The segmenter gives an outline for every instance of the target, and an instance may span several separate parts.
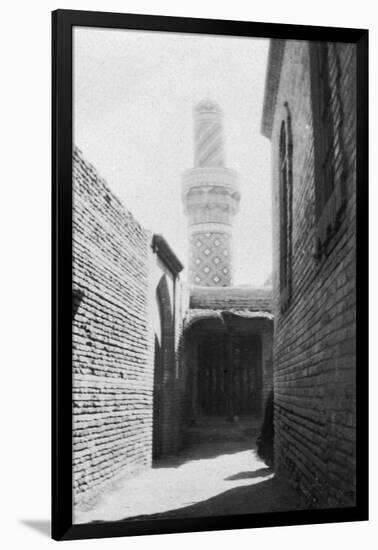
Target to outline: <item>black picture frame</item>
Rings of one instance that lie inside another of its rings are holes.
[[[203,531],[368,520],[368,270],[368,30],[216,20],[66,10],[57,10],[52,13],[52,270],[52,520],[52,537],[56,540],[64,540],[197,531]],[[357,289],[357,355],[358,359],[357,382],[357,505],[352,508],[313,510],[219,517],[110,522],[72,525],[72,407],[71,388],[72,382],[71,361],[72,343],[71,339],[72,200],[72,28],[76,26],[118,29],[129,29],[217,35],[345,42],[355,43],[357,47]]]

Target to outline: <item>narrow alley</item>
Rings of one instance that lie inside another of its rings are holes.
[[[196,517],[267,512],[300,509],[301,505],[295,492],[284,481],[276,479],[273,472],[257,455],[255,443],[260,427],[260,420],[250,417],[246,417],[234,423],[218,418],[206,418],[201,420],[199,425],[192,427],[189,431],[187,444],[177,456],[160,459],[155,463],[153,468],[123,482],[112,492],[103,497],[95,508],[81,514],[77,522],[103,521],[131,519],[173,517]]]
[[[249,128],[262,129],[255,140],[268,148],[265,157],[251,144],[246,148],[250,159],[265,170],[255,174],[251,165],[238,164],[245,140],[232,147],[243,121],[223,94],[201,92],[201,98],[171,95],[173,121],[156,112],[156,147],[163,136],[171,146],[158,155],[156,165],[137,185],[127,166],[122,176],[123,196],[117,197],[118,188],[103,178],[78,147],[73,148],[73,284],[72,289],[73,523],[116,521],[139,518],[224,516],[289,510],[355,507],[357,502],[356,445],[356,148],[355,83],[356,51],[352,44],[272,39],[265,47],[266,78],[260,80],[260,99],[253,119],[244,113]],[[152,127],[142,108],[139,129],[147,135]],[[145,211],[130,200],[135,190],[143,200]],[[257,442],[263,419],[270,436]],[[98,131],[100,150],[93,158],[101,164],[103,131]],[[171,169],[171,175],[155,172],[160,164]],[[144,163],[152,143],[139,155]],[[251,57],[261,55],[256,41]],[[120,106],[114,105],[113,117],[118,120]],[[159,183],[173,181],[166,191]],[[91,90],[84,70],[81,77]],[[180,156],[190,148],[194,155]]]

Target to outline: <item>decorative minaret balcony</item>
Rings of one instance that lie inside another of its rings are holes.
[[[218,105],[212,101],[206,100],[199,103],[194,111],[195,141],[194,167],[183,174],[183,200],[185,212],[188,218],[189,240],[189,282],[194,285],[201,286],[230,286],[232,282],[232,224],[234,215],[238,212],[240,197],[236,172],[225,167],[224,162],[223,132],[222,121],[223,115]]]

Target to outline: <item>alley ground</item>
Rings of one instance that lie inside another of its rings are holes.
[[[185,448],[178,456],[163,459],[157,462],[152,469],[148,470],[133,478],[123,481],[118,488],[103,498],[94,509],[79,514],[76,518],[77,523],[96,521],[116,521],[134,518],[188,517],[256,513],[299,509],[302,507],[295,492],[281,480],[275,478],[273,471],[264,464],[258,457],[255,450],[255,443],[259,430],[260,422],[256,419],[246,418],[235,423],[230,423],[223,420],[205,420],[190,430]]]

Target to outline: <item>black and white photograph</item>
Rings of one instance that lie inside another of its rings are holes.
[[[378,231],[376,115],[378,38],[373,4],[367,0],[348,5],[340,0],[246,2],[242,0],[129,0],[26,3],[5,4],[2,33],[2,238],[2,421],[1,486],[2,548],[42,550],[62,541],[67,549],[85,549],[176,550],[208,549],[313,550],[375,548],[378,533],[376,391],[378,267],[374,237]]]
[[[73,353],[73,523],[218,516],[315,509],[353,507],[356,502],[356,45],[350,43],[223,36],[79,27],[73,29],[73,301],[72,321]]]

